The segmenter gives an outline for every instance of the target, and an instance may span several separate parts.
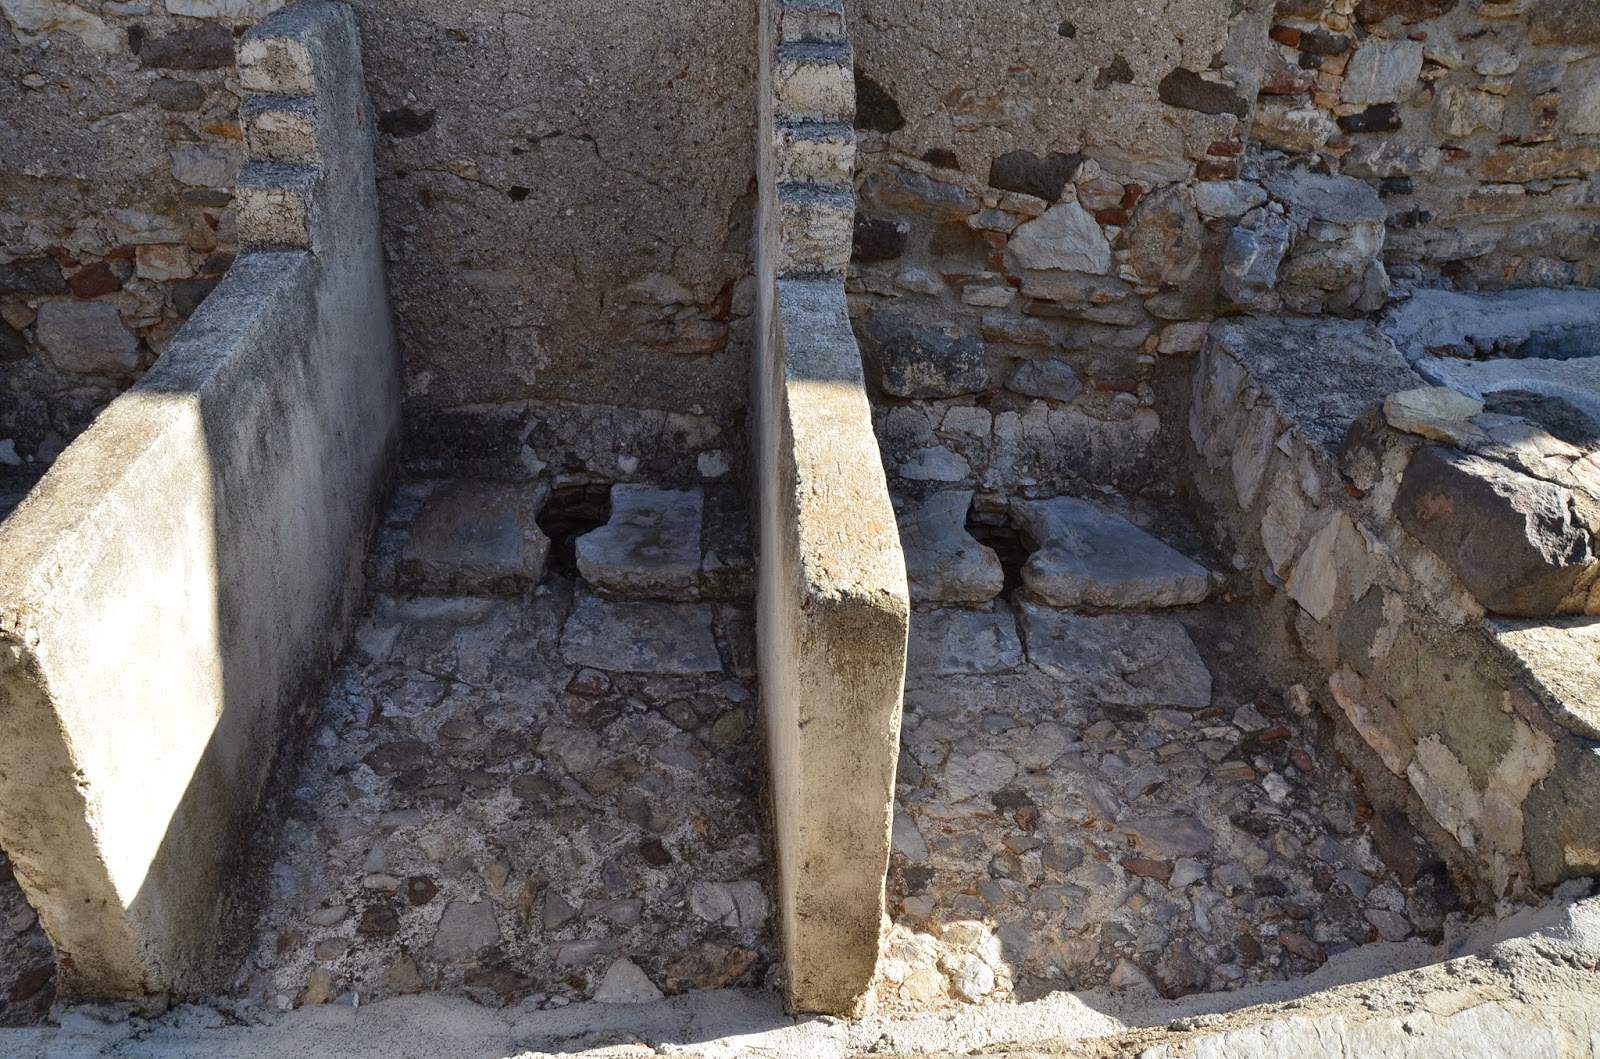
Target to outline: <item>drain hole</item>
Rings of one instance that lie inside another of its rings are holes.
[[[1003,594],[1007,596],[1022,586],[1022,569],[1027,560],[1037,547],[1026,535],[1009,523],[1003,514],[981,514],[974,511],[969,514],[966,528],[969,534],[981,543],[995,551],[1001,563],[1004,579]]]
[[[547,564],[548,569],[567,577],[575,578],[578,574],[575,549],[576,539],[584,534],[605,524],[610,519],[610,485],[602,483],[556,488],[537,519],[540,529],[550,538],[551,546]]]

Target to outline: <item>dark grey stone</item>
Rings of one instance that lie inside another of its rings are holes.
[[[991,163],[988,182],[991,187],[1031,195],[1053,203],[1060,199],[1067,183],[1072,180],[1083,160],[1082,154],[1053,152],[1041,157],[1029,151],[1016,150],[994,159]]]
[[[147,100],[163,110],[178,112],[191,112],[197,110],[203,105],[206,95],[204,87],[197,83],[164,78],[153,83],[148,91]]]
[[[60,267],[51,257],[41,256],[18,258],[6,263],[0,263],[0,293],[41,294],[65,294],[67,287]]]
[[[908,398],[940,398],[980,392],[990,387],[984,344],[977,335],[960,333],[954,326],[936,327],[913,324],[899,317],[879,317],[873,323],[881,342],[878,353],[881,387],[889,395]]]
[[[1158,87],[1158,97],[1164,104],[1209,114],[1231,114],[1243,120],[1249,110],[1249,103],[1233,86],[1204,80],[1198,73],[1182,68],[1177,68],[1163,78]]]
[[[1407,468],[1394,503],[1401,524],[1449,566],[1485,608],[1504,615],[1534,617],[1559,614],[1576,585],[1597,561],[1592,528],[1579,522],[1570,490],[1523,475],[1497,463],[1431,444],[1420,449]]]
[[[213,22],[205,22],[191,29],[183,29],[155,38],[142,38],[135,49],[142,67],[198,71],[231,67],[235,58],[235,43],[233,35],[225,25]]]

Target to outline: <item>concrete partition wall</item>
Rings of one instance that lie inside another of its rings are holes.
[[[758,474],[760,495],[759,657],[778,867],[777,894],[791,1008],[848,1015],[859,1012],[875,972],[889,848],[909,614],[904,561],[870,416],[859,353],[849,322],[843,285],[853,226],[854,95],[851,57],[840,0],[762,0],[759,160],[761,190],[758,255],[761,341],[757,359]]]
[[[142,382],[115,401],[65,453],[0,530],[0,841],[55,947],[63,995],[138,999],[215,988],[224,983],[238,879],[270,777],[303,728],[315,689],[341,650],[361,594],[363,557],[397,438],[399,361],[384,288],[372,159],[372,132],[354,19],[343,5],[316,3],[291,6],[244,35],[238,50],[249,160],[237,183],[244,253]]]

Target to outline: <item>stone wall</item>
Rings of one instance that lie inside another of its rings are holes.
[[[1597,524],[1593,497],[1593,457],[1566,466],[1579,451],[1547,431],[1563,401],[1495,403],[1492,411],[1452,391],[1428,388],[1379,327],[1366,322],[1281,319],[1218,323],[1209,335],[1196,372],[1188,421],[1195,488],[1219,543],[1232,558],[1235,597],[1251,601],[1253,661],[1285,685],[1295,681],[1353,736],[1340,744],[1377,798],[1402,803],[1464,878],[1493,898],[1521,895],[1594,873],[1600,727],[1595,712],[1593,619],[1523,621],[1492,616],[1505,602],[1480,591],[1485,580],[1507,575],[1520,592],[1509,614],[1553,614],[1526,608],[1529,590],[1548,586],[1556,557],[1535,551],[1562,528],[1586,538],[1568,581],[1583,573],[1591,585],[1597,568],[1586,542]],[[1527,516],[1528,495],[1560,492],[1578,526]],[[1434,468],[1442,462],[1470,470],[1440,484]],[[1419,531],[1418,507],[1443,527]],[[1451,550],[1440,543],[1451,535],[1474,546]]]
[[[237,240],[231,188],[242,155],[233,38],[259,4],[174,0],[169,9],[141,0],[78,8],[63,2],[7,0],[0,9],[0,205],[0,474],[35,476],[107,402],[144,372],[232,261]],[[176,15],[216,15],[204,21]],[[223,7],[239,17],[217,15]]]
[[[1209,316],[1217,300],[1217,263],[1231,223],[1229,204],[1195,200],[1198,183],[1237,176],[1267,12],[1262,3],[1172,2],[1148,14],[1127,4],[980,5],[863,0],[850,6],[858,56],[861,209],[851,281],[852,307],[874,382],[877,425],[898,494],[962,483],[984,493],[1102,483],[1143,486],[1154,480],[1170,391],[1203,332],[1187,322]]]
[[[1263,147],[1316,157],[1330,169],[1369,181],[1385,199],[1389,235],[1385,261],[1394,278],[1486,288],[1600,284],[1600,8],[1577,0],[1280,0],[1251,134]]]
[[[523,5],[484,1],[461,5],[355,3],[369,57],[368,84],[379,129],[379,172],[391,288],[406,356],[409,454],[427,470],[467,462],[467,470],[522,477],[543,470],[584,479],[721,479],[740,468],[748,374],[756,14],[735,0],[687,4],[639,0]],[[232,189],[241,154],[233,38],[280,0],[124,0],[76,6],[64,0],[3,0],[0,36],[0,356],[0,465],[47,463],[112,397],[146,370],[227,267],[236,246]]]
[[[1476,285],[1595,283],[1600,157],[1589,118],[1594,83],[1589,7],[1560,20],[1557,4],[1330,3],[1111,5],[969,6],[866,0],[852,7],[864,138],[851,305],[875,385],[876,422],[898,495],[958,484],[986,493],[1159,485],[1175,445],[1174,411],[1205,321],[1220,312],[1362,315],[1382,308],[1395,281]],[[1464,130],[1458,108],[1496,114]]]

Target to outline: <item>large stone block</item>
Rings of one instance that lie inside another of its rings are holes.
[[[991,386],[982,339],[975,334],[964,333],[953,325],[933,326],[918,324],[897,316],[876,319],[871,327],[880,340],[877,355],[881,387],[890,395],[907,398],[938,398],[980,392]]]
[[[1443,560],[1485,609],[1505,615],[1534,617],[1582,610],[1582,588],[1597,575],[1594,528],[1578,520],[1572,491],[1519,473],[1497,463],[1440,446],[1424,446],[1406,469],[1394,506],[1401,525]]]
[[[110,376],[126,376],[138,368],[140,341],[123,323],[115,306],[102,302],[63,302],[46,302],[40,306],[36,327],[37,339],[55,365],[63,370],[76,373]]]

